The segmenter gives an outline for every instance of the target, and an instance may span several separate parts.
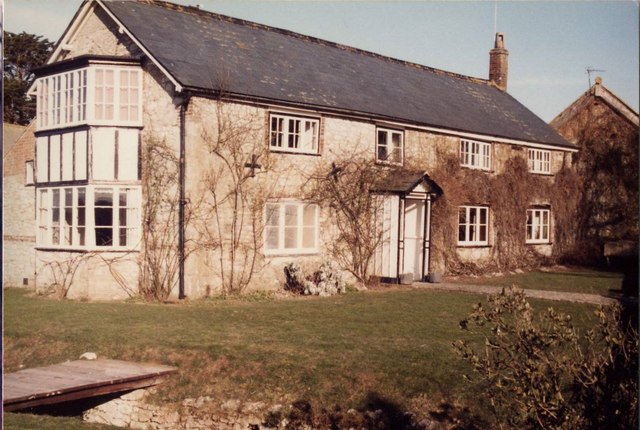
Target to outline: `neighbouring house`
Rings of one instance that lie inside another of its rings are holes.
[[[507,93],[507,56],[502,33],[497,34],[490,56],[489,79],[474,78],[415,64],[284,30],[161,1],[88,1],[84,2],[58,42],[46,65],[37,69],[31,94],[38,99],[33,161],[24,155],[25,183],[11,183],[4,195],[21,196],[4,205],[13,216],[6,223],[26,223],[37,242],[23,263],[5,267],[5,281],[31,277],[27,260],[34,259],[37,289],[54,290],[62,296],[112,299],[131,295],[195,297],[250,288],[280,289],[284,281],[283,266],[291,261],[312,268],[340,253],[355,255],[348,242],[339,250],[334,245],[347,238],[334,204],[326,205],[314,193],[316,181],[334,178],[336,184],[349,187],[350,162],[369,162],[374,185],[356,184],[366,191],[351,197],[375,194],[375,224],[351,238],[356,241],[373,231],[379,242],[369,264],[374,275],[390,282],[406,276],[422,281],[430,272],[453,273],[471,265],[478,270],[520,263],[520,256],[552,256],[557,219],[552,192],[558,172],[566,168],[577,148]],[[5,253],[14,253],[13,243],[5,240]],[[517,258],[502,258],[515,250]]]
[[[11,149],[13,145],[24,132],[26,127],[22,125],[3,122],[3,129],[2,133],[3,137],[2,142],[2,146],[3,158],[6,156],[7,152]]]
[[[638,163],[639,115],[621,99],[603,85],[601,77],[597,77],[594,85],[552,120],[549,124],[570,142],[581,148],[574,160],[580,179],[580,198],[576,236],[578,247],[590,253],[584,257],[592,260],[603,257],[603,245],[608,245],[604,251],[605,256],[628,253],[637,255],[638,236],[639,190]]]
[[[3,251],[2,255],[3,269],[3,284],[14,286],[35,286],[35,247],[36,241],[34,225],[35,221],[35,196],[33,172],[35,141],[34,133],[35,125],[23,126],[5,123],[3,128],[3,195],[2,199],[3,207]]]

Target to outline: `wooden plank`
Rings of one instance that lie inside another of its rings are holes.
[[[176,371],[174,367],[142,363],[133,363],[117,360],[108,360],[103,359],[93,361],[79,360],[41,368],[27,369],[6,375],[4,382],[5,390],[3,404],[5,410],[10,411],[35,406],[63,402],[139,388],[148,387],[158,383],[167,375]]]
[[[118,383],[117,384],[101,386],[67,393],[54,394],[48,397],[40,398],[27,399],[16,401],[4,400],[3,410],[9,412],[23,409],[31,407],[47,405],[66,402],[86,398],[144,388],[156,385],[161,382],[162,378],[151,378],[142,380]]]

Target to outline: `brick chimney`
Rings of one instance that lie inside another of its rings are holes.
[[[504,48],[504,35],[501,33],[496,33],[495,40],[495,46],[490,51],[489,80],[494,83],[497,87],[503,91],[506,91],[507,87],[508,69],[508,50]]]

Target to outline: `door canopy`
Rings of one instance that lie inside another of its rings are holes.
[[[385,172],[376,185],[373,191],[377,193],[399,195],[402,197],[417,197],[421,195],[435,197],[442,194],[442,189],[438,186],[436,182],[431,179],[425,171],[412,171],[401,169],[395,169]]]

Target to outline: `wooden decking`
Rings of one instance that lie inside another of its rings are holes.
[[[173,367],[151,364],[135,363],[117,360],[98,359],[100,360],[78,360],[45,367],[28,369],[4,375],[3,409],[8,412],[37,406],[48,405],[153,386],[160,382],[167,375],[177,370]]]

